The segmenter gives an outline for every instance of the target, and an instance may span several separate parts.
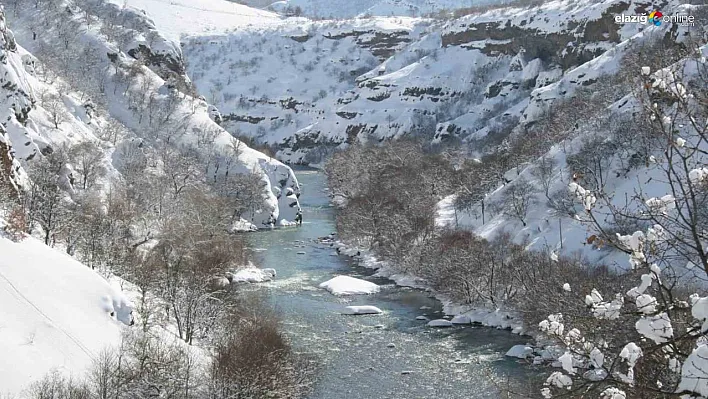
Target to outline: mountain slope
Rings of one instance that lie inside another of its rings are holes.
[[[156,27],[165,37],[177,43],[183,35],[190,36],[216,34],[243,28],[248,28],[272,26],[280,23],[281,19],[277,14],[270,12],[256,9],[225,0],[201,0],[197,2],[184,0],[130,0],[126,1],[110,0],[114,4],[121,6],[125,5],[143,11],[153,20]]]
[[[29,384],[53,370],[68,373],[82,373],[106,346],[120,344],[121,326],[131,322],[131,306],[121,293],[95,272],[69,256],[47,246],[35,239],[29,238],[17,243],[4,237],[0,237],[0,325],[0,351],[4,359],[0,364],[0,394],[17,394]]]
[[[238,2],[261,8],[267,8],[285,14],[301,13],[306,16],[320,18],[352,18],[360,16],[401,16],[416,17],[445,11],[446,12],[472,6],[480,6],[502,2],[494,0],[383,0],[359,0],[355,1],[337,0],[324,1],[320,0],[286,0],[282,1],[258,0],[242,0]]]
[[[91,0],[81,4],[84,8],[67,8],[69,16],[57,15],[51,8],[21,9],[14,6],[11,16],[18,42],[27,45],[29,51],[38,54],[41,63],[35,63],[33,56],[21,47],[8,52],[9,64],[18,75],[8,75],[22,100],[27,103],[20,115],[28,120],[16,125],[16,132],[8,131],[17,158],[28,162],[40,151],[50,151],[61,143],[94,140],[109,128],[110,120],[117,120],[130,139],[137,138],[157,148],[160,142],[174,140],[179,148],[201,147],[202,157],[214,157],[210,162],[214,174],[255,172],[260,175],[264,183],[265,208],[246,216],[247,221],[261,227],[271,216],[280,221],[293,221],[298,205],[299,186],[291,169],[235,140],[212,121],[208,105],[196,97],[185,69],[179,44],[164,36],[144,13],[132,8],[123,8],[102,0]],[[64,95],[52,86],[49,70],[61,71],[63,83],[81,91]],[[49,24],[59,24],[57,29],[40,32],[38,22]],[[71,51],[81,53],[84,58],[80,63],[70,56]],[[226,162],[229,153],[237,155],[237,162]],[[220,5],[228,8],[234,4],[226,2]],[[224,18],[221,9],[217,14]],[[59,117],[58,124],[51,123]]]
[[[533,118],[530,114],[551,103],[546,87],[623,42],[631,42],[647,25],[614,23],[615,14],[649,13],[653,6],[638,2],[606,0],[592,3],[563,1],[548,2],[538,7],[507,7],[474,14],[444,22],[415,18],[394,17],[301,23],[297,18],[286,19],[279,29],[244,29],[238,32],[188,40],[184,45],[189,71],[199,91],[218,108],[224,118],[221,125],[233,134],[253,137],[257,142],[275,148],[279,159],[293,163],[318,163],[335,148],[356,141],[377,141],[409,135],[422,136],[434,143],[461,140],[469,152],[483,151],[500,142],[520,123],[529,125]],[[572,86],[591,88],[599,74],[613,72],[597,70],[592,74],[565,79]],[[679,2],[669,2],[664,6],[668,13]],[[665,23],[662,32],[674,31]]]

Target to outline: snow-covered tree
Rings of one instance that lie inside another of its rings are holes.
[[[602,292],[602,286],[592,290],[585,298],[588,313],[595,321],[582,327],[577,318],[565,320],[562,309],[539,324],[540,329],[563,344],[566,352],[558,359],[564,369],[550,375],[542,392],[545,397],[560,396],[612,398],[647,397],[704,397],[708,395],[708,350],[705,339],[708,328],[708,299],[692,290],[705,294],[704,285],[708,278],[708,215],[706,211],[708,202],[708,74],[703,47],[698,55],[652,73],[649,67],[642,68],[642,91],[637,93],[650,134],[659,138],[662,145],[653,152],[648,172],[660,183],[650,184],[651,179],[640,181],[629,204],[618,206],[612,202],[612,193],[604,191],[602,183],[589,190],[576,182],[570,184],[570,190],[585,209],[584,219],[613,247],[627,254],[635,283],[623,292]],[[643,228],[629,233],[611,235],[606,221],[618,217],[635,220]]]

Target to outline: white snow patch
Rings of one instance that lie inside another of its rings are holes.
[[[260,283],[270,281],[275,277],[275,269],[261,269],[254,267],[247,267],[228,274],[232,283]]]
[[[347,295],[372,294],[380,291],[380,287],[376,284],[368,281],[355,278],[348,276],[338,276],[320,284],[319,287],[327,290],[336,295]]]
[[[375,314],[380,314],[384,312],[377,307],[369,305],[364,305],[362,306],[347,306],[341,314],[350,315]]]
[[[42,377],[52,369],[82,373],[89,367],[100,352],[106,347],[120,342],[120,327],[132,317],[130,302],[101,276],[64,253],[51,248],[31,237],[18,243],[0,237],[0,343],[0,357],[8,361],[0,361],[0,394],[17,394],[29,384]]]
[[[462,315],[457,315],[452,318],[451,322],[454,324],[471,324],[472,322],[471,318],[467,315],[461,314]]]

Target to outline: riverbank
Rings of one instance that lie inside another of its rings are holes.
[[[460,324],[479,324],[484,326],[507,330],[514,334],[530,336],[528,331],[519,315],[512,311],[507,311],[499,309],[491,309],[456,303],[446,296],[432,289],[424,279],[411,275],[400,273],[393,269],[387,262],[378,260],[369,250],[349,246],[338,240],[336,246],[339,253],[357,260],[358,264],[366,268],[375,270],[375,276],[390,279],[400,286],[418,289],[431,293],[433,297],[442,302],[444,315],[459,319]]]
[[[499,330],[470,324],[447,329],[429,328],[425,320],[416,320],[420,316],[435,320],[444,316],[443,305],[427,291],[400,286],[387,278],[372,275],[372,270],[362,267],[350,257],[337,255],[335,246],[317,239],[335,231],[334,210],[330,204],[324,176],[316,171],[297,172],[303,189],[301,200],[305,218],[301,227],[256,232],[245,235],[260,267],[277,269],[277,276],[271,281],[248,287],[265,295],[273,308],[280,312],[284,328],[296,349],[321,359],[321,376],[310,399],[386,399],[443,397],[448,399],[499,398],[508,380],[514,387],[522,387],[540,373],[536,370],[503,355],[510,347],[527,344],[527,338]],[[337,276],[349,276],[375,283],[380,287],[379,292],[368,295],[334,296],[318,285]],[[347,306],[373,306],[383,310],[381,315],[344,315]]]

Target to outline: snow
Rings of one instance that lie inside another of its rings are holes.
[[[565,327],[563,323],[563,318],[561,314],[553,314],[555,315],[550,315],[544,320],[539,323],[539,327],[540,331],[545,332],[551,335],[562,336],[564,331]]]
[[[377,307],[369,305],[364,305],[362,306],[347,306],[341,314],[350,315],[375,314],[380,314],[384,312]]]
[[[628,372],[626,375],[618,373],[620,375],[620,379],[627,383],[633,383],[634,377],[633,369],[640,357],[642,357],[643,353],[640,347],[634,343],[630,342],[624,346],[620,353],[619,357],[625,361],[626,361],[628,368]]]
[[[445,296],[435,291],[434,296],[443,303],[443,312],[447,315],[453,315],[453,321],[464,321],[468,323],[477,323],[485,326],[511,330],[515,334],[524,334],[526,330],[523,325],[521,320],[515,313],[499,309],[477,308],[471,308],[467,305],[460,305],[451,301]],[[358,258],[361,266],[376,270],[375,276],[390,279],[400,286],[426,290],[431,290],[426,281],[413,275],[395,272],[387,262],[378,260],[368,251],[361,248],[347,246],[339,241],[335,244],[341,254]],[[416,316],[416,320],[430,320],[425,315]],[[429,308],[421,307],[421,311]]]
[[[697,185],[702,184],[708,181],[708,168],[702,167],[704,168],[700,168],[692,169],[689,173],[689,179],[693,185]]]
[[[123,324],[130,323],[131,305],[124,295],[111,286],[105,279],[90,269],[63,253],[46,246],[35,238],[27,238],[18,243],[0,237],[0,324],[0,352],[3,358],[13,361],[0,361],[0,393],[17,394],[31,382],[40,378],[53,369],[68,373],[81,373],[89,367],[100,351],[106,347],[119,343]]]
[[[621,309],[624,303],[624,298],[619,294],[617,294],[615,299],[610,302],[604,302],[597,304],[593,306],[593,315],[598,318],[601,319],[615,320],[615,319],[619,318]]]
[[[228,276],[232,283],[258,283],[270,281],[275,277],[275,269],[261,269],[254,267],[247,267],[228,274]]]
[[[692,306],[691,312],[693,317],[698,320],[702,322],[701,332],[705,332],[708,331],[708,297],[699,297],[695,294],[691,296]]]
[[[545,385],[551,385],[555,386],[559,388],[565,388],[570,389],[572,385],[572,380],[569,376],[565,375],[561,372],[555,371],[546,379]]]
[[[613,320],[619,317],[621,308],[624,303],[624,299],[621,295],[617,294],[615,299],[610,302],[604,302],[600,293],[596,289],[592,289],[591,294],[585,296],[585,303],[592,308],[594,316],[600,319],[606,319]]]
[[[637,297],[635,301],[638,310],[642,313],[647,314],[653,314],[656,310],[657,304],[657,300],[653,296],[646,294],[642,294]]]
[[[663,313],[651,316],[643,316],[636,322],[635,327],[637,331],[643,336],[654,341],[657,345],[666,342],[673,337],[673,328],[668,315],[662,312]]]
[[[348,276],[338,276],[320,284],[319,287],[327,290],[335,295],[348,295],[371,294],[379,292],[380,288],[377,284],[368,281],[355,278]]]
[[[571,374],[575,374],[577,370],[573,366],[573,357],[571,353],[566,351],[563,355],[558,358],[558,362],[560,362],[561,366],[567,373]]]
[[[705,344],[699,344],[686,359],[681,370],[682,378],[678,387],[678,391],[685,391],[697,393],[704,397],[708,397],[708,346]]]
[[[320,18],[352,18],[366,15],[379,16],[419,16],[442,11],[448,11],[469,6],[469,2],[465,0],[437,0],[433,1],[427,0],[358,0],[354,1],[348,0],[283,0],[274,2],[266,7],[284,13],[289,9],[293,10],[297,7],[302,11],[303,15]],[[261,6],[264,2],[257,0],[243,0],[246,5]],[[474,4],[486,4],[494,2],[494,0],[483,0]]]
[[[463,314],[459,315],[457,315],[452,318],[451,321],[454,324],[472,324],[472,321],[470,316]]]
[[[627,295],[631,298],[637,299],[639,296],[643,295],[646,290],[650,287],[656,275],[644,274],[640,277],[641,279],[641,283],[638,287],[634,287],[627,292]]]
[[[597,369],[602,368],[604,364],[604,355],[598,348],[594,348],[590,351],[590,355],[589,355],[592,366]]]
[[[507,351],[505,355],[509,357],[514,357],[522,359],[525,359],[529,357],[533,354],[533,348],[529,346],[525,345],[515,345]]]
[[[258,227],[252,223],[242,218],[238,221],[234,222],[232,229],[233,232],[250,232],[258,230]]]
[[[196,2],[187,0],[109,0],[120,6],[126,5],[146,12],[154,21],[156,28],[163,34],[178,44],[181,37],[221,33],[237,29],[247,29],[274,25],[281,23],[281,17],[274,13],[256,9],[225,0],[200,0]]]
[[[626,399],[626,393],[623,391],[617,388],[613,387],[609,387],[602,392],[600,396],[600,399]]]
[[[184,117],[186,134],[181,136],[178,144],[194,146],[197,141],[197,132],[208,128],[216,133],[215,142],[216,152],[222,154],[232,151],[235,143],[239,145],[239,161],[231,164],[229,173],[256,172],[265,183],[265,207],[243,216],[247,223],[239,222],[234,226],[235,230],[252,230],[254,226],[263,227],[271,215],[278,221],[293,219],[299,207],[297,200],[299,189],[295,175],[289,167],[268,156],[234,141],[232,136],[217,125],[210,117],[208,103],[187,97],[176,104],[175,119]],[[27,159],[45,147],[96,139],[105,121],[97,117],[93,120],[88,120],[80,94],[63,91],[59,93],[56,88],[41,81],[24,67],[23,60],[32,56],[23,48],[19,46],[17,52],[8,52],[8,64],[4,68],[7,76],[20,90],[12,101],[21,106],[30,99],[30,95],[48,90],[48,94],[61,95],[62,102],[70,116],[67,122],[63,122],[58,130],[53,128],[46,111],[41,107],[35,107],[29,114],[30,122],[23,125],[12,120],[8,125],[8,133],[18,158]],[[166,38],[162,29],[178,28],[197,29],[199,24],[191,20],[199,10],[189,15],[190,23],[177,23],[181,20],[169,13],[193,6],[187,1],[129,0],[129,7],[123,10],[130,22],[139,32],[138,38],[130,43],[118,45],[108,41],[94,29],[81,29],[76,40],[95,47],[99,53],[117,53],[117,63],[127,65],[135,60],[127,54],[137,46],[149,44],[153,51],[182,62],[183,58],[180,44],[174,37]],[[116,92],[110,89],[105,91],[107,112],[140,138],[145,139],[146,121],[139,119],[129,108],[125,93],[139,91],[140,79],[133,79],[125,90]],[[240,22],[261,20],[252,16],[263,12],[223,0],[206,0],[198,5],[219,17],[222,23],[233,27],[237,21],[232,17],[240,11],[228,11],[244,9],[245,16]],[[35,12],[28,10],[14,14],[17,40],[32,50],[37,50],[40,40],[33,40],[29,20],[37,17]],[[156,98],[163,100],[166,96],[165,81],[152,70],[145,67],[141,70],[154,81]],[[99,58],[95,70],[105,72],[101,77],[113,82],[109,58]],[[96,0],[96,6],[106,13],[112,4]],[[152,33],[157,34],[151,45],[139,35],[148,35]],[[135,10],[132,6],[149,8],[147,15]],[[219,173],[226,173],[227,168],[220,164]],[[274,14],[266,13],[277,21],[281,19]],[[122,7],[123,1],[110,0]],[[150,17],[157,18],[154,22]]]
[[[428,328],[429,327],[436,327],[438,328],[451,327],[455,325],[450,321],[445,319],[435,319],[437,320],[432,320],[427,323]]]

